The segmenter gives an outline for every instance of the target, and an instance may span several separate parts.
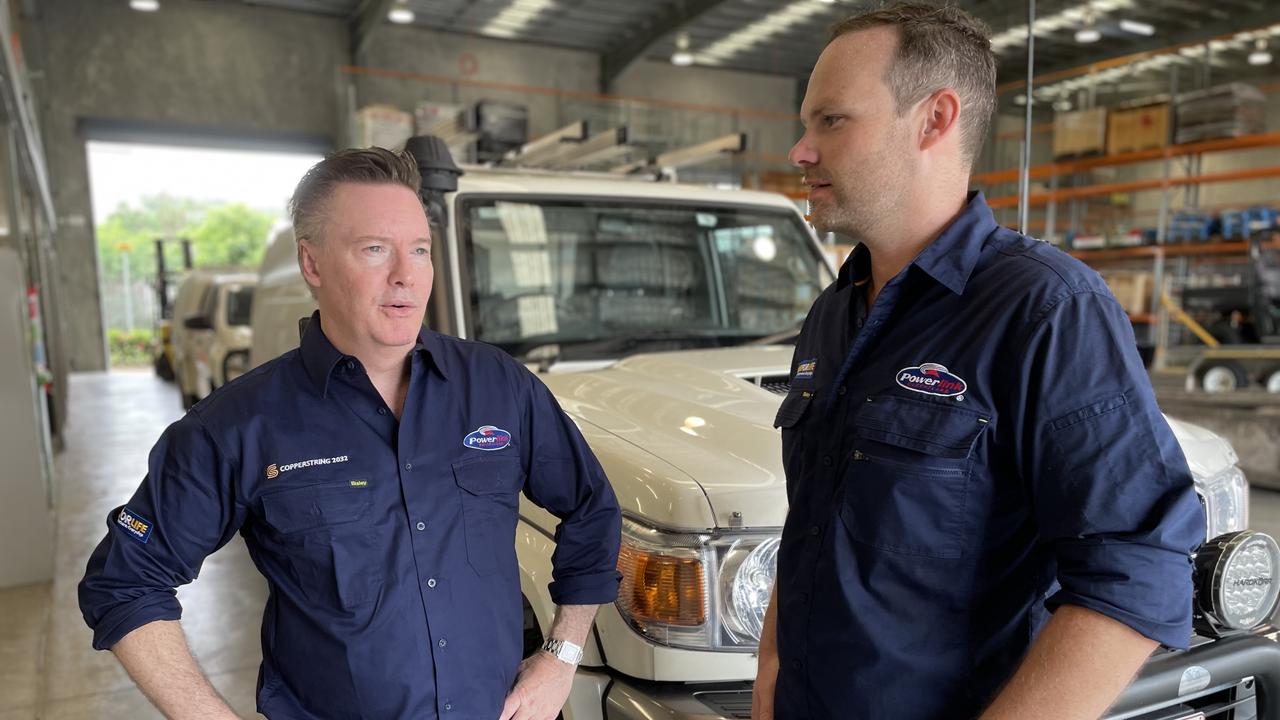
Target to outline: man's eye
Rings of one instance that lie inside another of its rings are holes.
[[[415,253],[419,255],[425,256],[430,254],[430,248],[420,248],[415,249]]]
[[[384,249],[383,246],[377,245],[369,246],[365,247],[365,252],[372,254],[378,254],[382,253]]]
[[[822,123],[827,127],[832,127],[839,123],[843,118],[840,116],[829,115],[823,116]]]

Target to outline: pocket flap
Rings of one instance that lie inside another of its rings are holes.
[[[965,458],[969,456],[977,439],[989,424],[989,418],[979,412],[951,405],[893,396],[877,396],[864,403],[857,413],[855,421],[859,437],[944,458]]]
[[[524,483],[524,472],[518,456],[512,455],[501,457],[481,457],[453,463],[452,467],[456,484],[465,491],[474,495],[505,495],[520,491]]]
[[[813,392],[806,390],[792,390],[785,397],[777,413],[774,423],[774,428],[792,428],[804,414],[813,399]]]
[[[372,505],[367,480],[345,480],[337,483],[327,483],[272,492],[262,497],[264,520],[283,535],[326,526],[330,526],[355,521],[364,516]]]

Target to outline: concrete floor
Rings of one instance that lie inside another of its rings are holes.
[[[75,375],[71,382],[71,406],[65,450],[56,460],[57,548],[54,582],[0,591],[0,720],[85,720],[107,716],[158,719],[159,715],[135,687],[111,654],[91,650],[91,634],[84,624],[77,608],[76,585],[82,576],[86,559],[106,530],[106,513],[129,498],[144,471],[148,451],[164,427],[181,415],[177,390],[146,372]],[[258,633],[266,589],[238,536],[225,548],[208,559],[197,581],[178,592],[185,609],[183,623],[193,651],[212,681],[241,717],[256,717],[254,697],[260,652]],[[1253,527],[1280,535],[1280,493],[1256,489],[1252,501]]]
[[[73,720],[107,717],[160,718],[110,653],[92,650],[90,633],[79,613],[75,591],[90,553],[106,531],[106,513],[128,499],[144,474],[148,452],[164,427],[181,416],[180,401],[174,386],[161,382],[147,371],[75,375],[70,382],[71,401],[65,451],[55,459],[57,524],[55,577],[52,583],[0,591],[0,720],[30,719]],[[250,560],[239,536],[206,561],[197,581],[178,591],[184,610],[183,625],[195,655],[213,683],[242,718],[257,717],[254,698],[260,653],[258,632],[267,589]]]

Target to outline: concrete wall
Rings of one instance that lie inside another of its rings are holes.
[[[141,13],[130,10],[127,3],[74,0],[47,0],[39,4],[39,17],[27,30],[38,34],[43,57],[28,58],[31,65],[44,73],[36,87],[59,226],[56,239],[65,304],[78,310],[65,316],[73,370],[104,369],[105,361],[84,138],[76,131],[81,118],[105,118],[223,128],[243,131],[334,136],[338,123],[334,68],[348,62],[346,25],[338,20],[226,3],[166,0],[160,13]]]

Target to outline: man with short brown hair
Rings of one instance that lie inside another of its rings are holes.
[[[264,716],[284,718],[427,718],[553,720],[564,704],[597,607],[616,598],[621,516],[612,488],[581,435],[539,379],[498,348],[438,334],[422,326],[433,278],[429,222],[418,196],[419,174],[411,156],[373,148],[332,154],[306,174],[291,203],[301,272],[319,305],[298,347],[220,388],[166,430],[150,456],[149,473],[128,503],[109,513],[107,535],[92,555],[80,591],[80,605],[97,649],[111,649],[149,699],[170,718],[233,718],[233,714],[204,677],[184,642],[175,588],[193,580],[205,558],[240,532],[270,591],[262,623],[263,655],[256,706]],[[559,607],[542,649],[522,661],[524,613],[514,545],[521,494],[559,517],[549,595]]]
[[[998,225],[981,194],[968,192],[969,173],[990,123],[996,68],[984,25],[959,9],[912,3],[872,12],[837,25],[810,78],[801,113],[806,132],[790,152],[793,163],[804,169],[813,223],[859,242],[834,283],[815,302],[798,339],[789,391],[779,410],[789,502],[774,591],[762,635],[752,717],[923,720],[954,718],[1084,720],[1101,716],[1158,644],[1186,648],[1191,634],[1191,554],[1203,539],[1204,519],[1186,462],[1156,404],[1126,315],[1097,274],[1056,249]]]

